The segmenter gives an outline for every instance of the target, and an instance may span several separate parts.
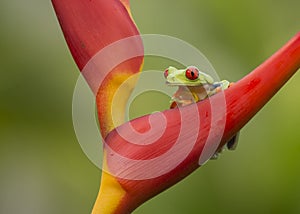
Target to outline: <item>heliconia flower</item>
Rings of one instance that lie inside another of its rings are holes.
[[[140,71],[143,63],[143,46],[139,37],[139,33],[132,19],[130,12],[129,1],[107,0],[90,1],[74,0],[52,0],[57,15],[72,54],[80,70],[84,71],[87,64],[99,51],[116,41],[133,36],[137,36],[128,50],[121,49],[117,51],[123,52],[135,50],[139,55],[116,66],[108,72],[99,88],[93,82],[93,75],[87,74],[85,77],[97,97],[98,113],[102,136],[105,138],[103,167],[107,170],[103,171],[100,191],[93,210],[94,214],[114,214],[130,213],[142,203],[183,179],[204,163],[211,155],[211,148],[215,150],[221,147],[245,125],[272,97],[300,67],[300,32],[270,58],[244,78],[237,82],[223,93],[219,93],[203,101],[181,108],[172,109],[138,118],[115,128],[111,114],[112,100],[117,90],[127,79]],[[134,81],[129,83],[118,105],[122,116],[126,102],[134,85]],[[107,56],[108,60],[115,57],[119,52],[109,52]]]

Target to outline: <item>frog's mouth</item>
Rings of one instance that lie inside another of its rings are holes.
[[[192,83],[181,83],[179,82],[175,83],[171,83],[167,81],[164,83],[169,86],[183,86],[181,87],[186,86],[199,86],[200,87],[208,84],[202,84],[200,83],[199,85],[199,82],[195,83],[190,82]]]

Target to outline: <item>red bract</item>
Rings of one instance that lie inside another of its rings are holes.
[[[90,1],[68,0],[52,0],[53,5],[61,26],[63,30],[65,38],[75,61],[81,71],[91,58],[100,50],[106,46],[114,42],[124,38],[136,35],[140,35],[130,16],[122,2],[129,7],[129,1],[121,1],[104,0]]]
[[[79,1],[81,0],[52,0],[55,10],[66,40],[73,57],[81,72],[91,59],[101,50],[113,43],[122,39],[140,35],[131,17],[129,9],[129,0],[119,1],[115,0]],[[86,72],[83,74],[91,88],[97,97],[98,112],[102,135],[106,136],[108,132],[114,128],[111,116],[111,108],[112,98],[121,83],[134,74],[140,72],[143,61],[143,54],[139,56],[125,61],[115,67],[107,74],[105,79],[100,86],[94,83],[97,74],[93,74]],[[137,36],[130,48],[132,52],[143,53],[143,44]],[[106,55],[108,61],[113,60],[118,57],[118,53],[111,52]],[[129,92],[123,96],[125,100],[130,94]],[[130,85],[128,89],[129,90],[135,85]],[[105,71],[98,71],[100,73]]]
[[[119,181],[129,192],[124,199],[119,209],[119,213],[123,213],[123,210],[132,211],[141,203],[157,194],[176,183],[199,167],[198,162],[204,146],[207,140],[208,133],[212,129],[218,130],[218,126],[222,126],[222,122],[226,121],[225,131],[220,146],[221,147],[245,125],[272,97],[300,67],[300,32],[297,35],[275,54],[256,69],[225,91],[226,107],[227,110],[225,115],[221,114],[217,115],[215,119],[216,123],[212,123],[211,116],[211,103],[222,103],[222,93],[212,96],[211,98],[193,105],[197,105],[200,121],[199,135],[195,145],[190,153],[179,165],[169,172],[156,178],[145,180],[139,180],[119,179]],[[142,147],[131,144],[121,137],[116,130],[112,131],[106,139],[108,144],[118,153],[129,156],[135,159],[146,156],[153,158],[157,155],[155,151],[160,154],[162,149],[172,147],[182,125],[181,123],[180,114],[184,114],[187,121],[195,117],[189,105],[188,107],[182,108],[180,113],[178,108],[163,112],[167,122],[165,134],[155,143],[152,145]],[[144,116],[121,126],[127,131],[121,131],[134,134],[131,130],[131,126],[136,127],[140,130],[147,130],[148,126],[149,116]],[[189,139],[187,134],[187,143],[189,143]],[[179,154],[173,153],[175,157]],[[135,172],[126,172],[129,174]],[[182,153],[179,149],[178,153]],[[143,171],[139,173],[147,173]]]
[[[297,70],[300,66],[300,34],[297,35],[269,59],[248,75],[225,91],[217,94],[201,102],[181,108],[177,108],[139,118],[124,124],[117,129],[111,130],[114,128],[111,117],[112,98],[118,88],[127,78],[140,71],[143,60],[143,56],[133,58],[122,63],[111,70],[98,90],[94,91],[97,95],[97,104],[102,135],[106,137],[104,166],[114,175],[103,173],[101,189],[93,213],[129,213],[145,201],[181,180],[199,167],[199,158],[201,164],[209,158],[210,153],[205,154],[204,149],[208,145],[215,149],[222,146],[244,126],[268,101],[286,82]],[[52,0],[69,47],[78,66],[81,71],[96,53],[115,41],[139,34],[131,18],[129,10],[129,1],[105,0],[92,1],[74,0]],[[148,138],[143,138],[142,142],[132,143],[132,141],[139,141],[136,131],[143,134],[151,133]],[[139,39],[132,47],[140,53],[142,48],[142,44]],[[179,137],[183,139],[180,143],[178,149],[172,150],[176,145]],[[133,85],[129,86],[124,102],[129,95]],[[113,57],[119,53],[110,53],[107,57]],[[154,127],[164,125],[164,131]],[[90,75],[87,79],[91,86],[92,79]],[[123,111],[124,103],[120,104],[120,111]],[[121,157],[116,157],[118,153]]]

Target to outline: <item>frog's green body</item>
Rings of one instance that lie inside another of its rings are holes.
[[[172,97],[171,100],[171,104],[170,108],[182,107],[205,99],[217,93],[222,90],[229,88],[232,83],[226,80],[223,80],[219,82],[214,82],[213,78],[207,74],[201,71],[194,66],[190,66],[185,69],[177,69],[171,66],[167,69],[166,69],[164,74],[166,79],[166,84],[172,86],[178,86],[178,89]],[[238,134],[231,139],[231,140],[227,142],[227,147],[229,150],[233,150],[236,148],[238,139]],[[218,154],[223,150],[219,149],[212,158],[214,159],[218,157]]]

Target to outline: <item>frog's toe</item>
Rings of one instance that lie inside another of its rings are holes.
[[[178,106],[176,102],[174,101],[173,101],[170,106],[170,109],[177,108]]]
[[[218,87],[215,89],[216,93],[223,91],[222,90],[222,88],[220,87]]]
[[[219,157],[219,153],[217,152],[209,159],[212,160],[217,160]]]
[[[219,149],[218,149],[210,159],[215,160],[219,158],[220,154],[224,151],[224,147],[223,147]]]
[[[235,83],[234,82],[230,82],[229,87],[233,86]]]

